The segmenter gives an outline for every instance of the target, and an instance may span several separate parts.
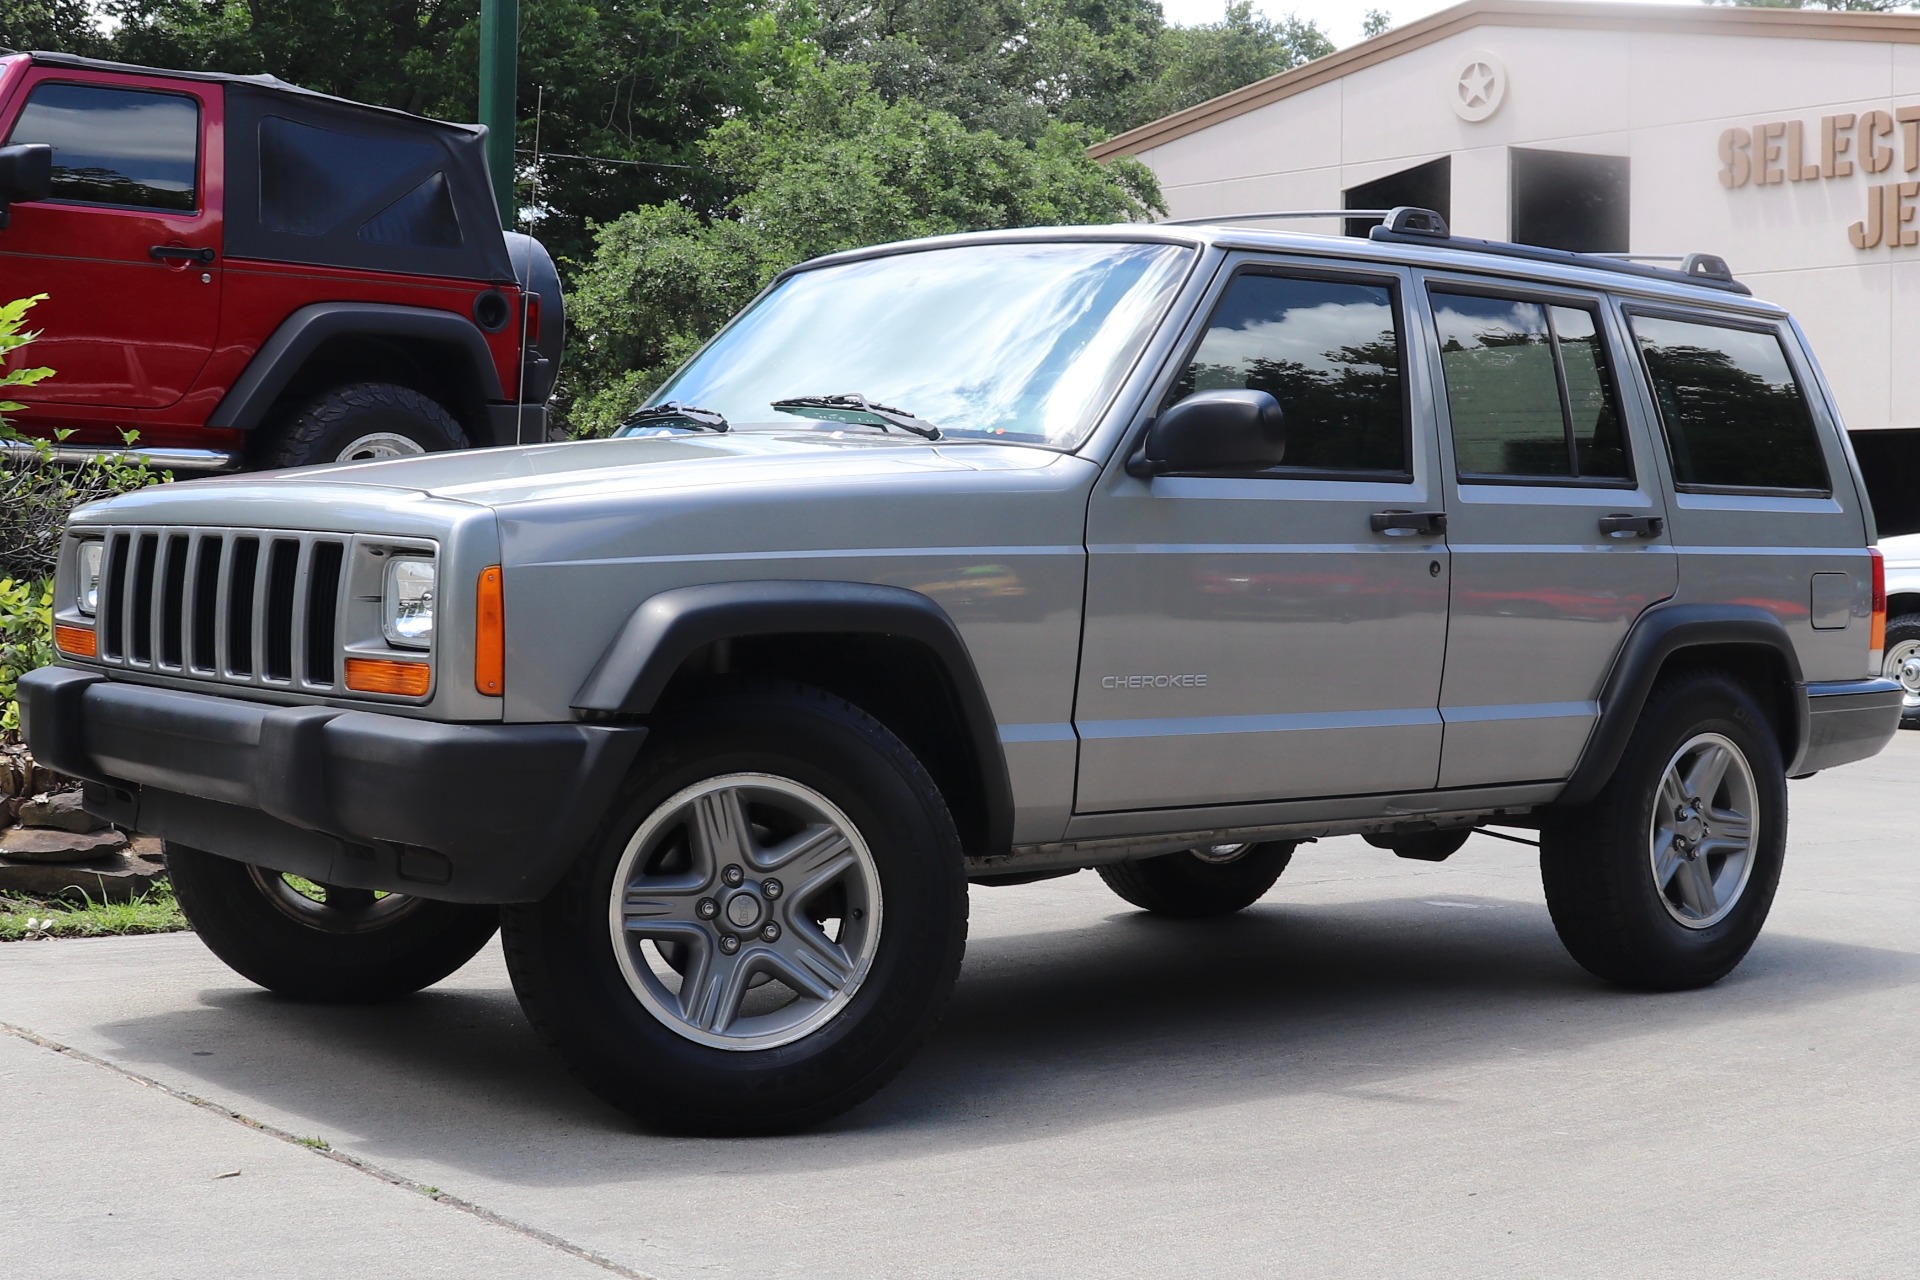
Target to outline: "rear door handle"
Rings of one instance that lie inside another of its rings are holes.
[[[1664,519],[1656,516],[1636,516],[1621,514],[1602,516],[1599,521],[1600,532],[1613,539],[1648,538],[1659,536],[1664,530]]]
[[[1443,533],[1446,526],[1446,513],[1442,511],[1431,511],[1419,512],[1394,510],[1374,513],[1369,518],[1370,529],[1374,532],[1399,537],[1421,534],[1432,535]]]
[[[203,264],[211,263],[215,257],[215,251],[209,247],[198,248],[174,245],[157,245],[150,247],[149,257],[156,261],[196,262]]]

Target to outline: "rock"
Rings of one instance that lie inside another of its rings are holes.
[[[13,893],[41,898],[60,897],[78,900],[84,897],[96,902],[126,902],[147,892],[166,874],[162,862],[130,852],[117,852],[80,867],[38,863],[14,862],[0,857],[0,894]]]
[[[40,863],[67,864],[79,863],[124,850],[127,844],[126,836],[112,829],[89,833],[17,827],[0,835],[0,860]]]
[[[37,763],[22,743],[12,743],[0,747],[0,796],[19,799],[50,791],[61,785],[64,780],[58,775]]]
[[[82,806],[82,793],[77,790],[38,795],[20,805],[17,820],[21,826],[31,828],[48,828],[83,834],[101,830],[109,824],[87,812]]]

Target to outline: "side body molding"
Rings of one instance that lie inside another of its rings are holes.
[[[1795,736],[1783,745],[1789,768],[1807,738],[1807,712],[1802,671],[1789,633],[1774,615],[1753,606],[1722,604],[1658,605],[1644,613],[1632,629],[1601,693],[1599,720],[1567,785],[1555,802],[1560,805],[1578,805],[1591,799],[1612,776],[1661,669],[1669,657],[1682,650],[1707,646],[1761,648],[1778,656],[1795,691],[1795,722],[1784,727]]]
[[[412,339],[452,346],[461,351],[471,376],[487,401],[501,401],[505,396],[493,358],[480,331],[465,317],[449,311],[376,303],[320,303],[302,307],[286,318],[257,352],[208,420],[208,427],[245,430],[256,428],[307,359],[329,339],[345,335]]]
[[[844,581],[752,580],[690,586],[663,591],[640,604],[631,614],[574,697],[573,707],[578,712],[633,716],[648,715],[685,659],[705,646],[721,640],[767,635],[849,633],[900,636],[929,648],[945,670],[963,718],[987,811],[987,838],[990,849],[1003,850],[1010,845],[1013,822],[1012,794],[996,723],[970,653],[950,616],[929,597],[904,588]]]

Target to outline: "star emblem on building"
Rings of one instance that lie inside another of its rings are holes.
[[[1459,91],[1466,106],[1477,108],[1485,106],[1493,96],[1496,77],[1493,71],[1483,62],[1475,62],[1464,71],[1459,82]]]

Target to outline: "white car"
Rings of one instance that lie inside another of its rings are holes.
[[[1878,543],[1885,560],[1887,603],[1887,622],[1884,652],[1884,675],[1900,682],[1905,692],[1901,724],[1903,728],[1920,728],[1920,534],[1907,534],[1883,538]]]

